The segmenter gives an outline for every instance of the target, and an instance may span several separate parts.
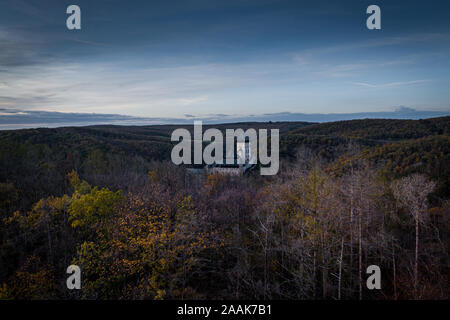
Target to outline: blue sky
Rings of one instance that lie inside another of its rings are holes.
[[[0,4],[0,110],[0,115],[17,112],[38,111],[120,114],[141,117],[190,118],[224,114],[238,117],[281,112],[302,113],[345,113],[393,111],[401,106],[425,111],[450,111],[450,3],[445,0],[424,1],[376,0],[313,1],[233,0],[222,1],[208,0],[158,1],[2,0]],[[70,31],[65,27],[66,9],[69,4],[79,4],[82,14],[82,30]],[[368,30],[365,25],[367,5],[379,4],[382,14],[382,30]]]

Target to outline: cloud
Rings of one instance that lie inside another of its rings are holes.
[[[178,104],[182,105],[183,106],[189,106],[195,104],[199,102],[206,101],[208,98],[208,96],[199,96],[197,97],[187,98],[183,98],[177,99]]]
[[[404,45],[414,43],[448,43],[450,40],[450,33],[417,33],[415,34],[386,37],[380,39],[370,40],[364,40],[335,45],[319,47],[304,50],[293,54],[293,59],[296,61],[307,61],[312,58],[322,55],[329,54],[335,54],[339,52],[352,51],[359,49],[378,48],[376,47],[395,46]]]
[[[432,81],[428,79],[425,79],[421,80],[404,81],[398,82],[393,82],[381,84],[372,84],[364,82],[351,82],[355,85],[372,88],[388,88],[401,86],[405,86],[429,82]]]
[[[17,129],[24,128],[47,127],[76,126],[81,126],[105,124],[130,125],[145,125],[166,123],[172,121],[172,119],[164,118],[147,118],[135,117],[117,114],[74,113],[68,113],[45,111],[26,111],[6,109],[0,109],[0,129]],[[188,120],[182,119],[173,119],[177,124]]]
[[[0,68],[4,69],[4,71],[10,71],[14,68],[25,66],[35,65],[45,63],[51,61],[50,55],[45,53],[40,50],[44,44],[42,41],[35,37],[28,37],[12,30],[8,30],[0,26]]]
[[[363,69],[367,68],[368,66],[367,64],[359,63],[349,63],[351,64],[346,64],[328,65],[323,67],[323,70],[315,72],[319,75],[320,75],[333,78],[350,77],[356,75],[356,73]]]
[[[22,0],[16,0],[12,1],[9,1],[8,4],[10,7],[18,11],[23,14],[31,17],[40,19],[48,23],[52,22],[49,16],[48,17],[45,11],[46,10],[42,10],[38,7],[26,2]]]
[[[4,109],[0,109],[0,116],[12,116],[23,115],[27,115],[28,113],[20,111],[10,110]]]
[[[91,112],[121,113],[123,109],[135,114],[156,114],[155,110],[161,110],[158,115],[170,113],[171,110],[196,106],[205,103],[209,97],[205,92],[211,92],[229,86],[232,82],[227,75],[219,75],[221,67],[210,65],[186,66],[167,68],[141,68],[131,67],[127,68],[107,63],[97,63],[93,64],[85,63],[51,63],[53,64],[23,66],[8,74],[8,88],[0,83],[0,104],[8,104],[9,108],[44,109],[55,111],[72,112],[76,110]]]

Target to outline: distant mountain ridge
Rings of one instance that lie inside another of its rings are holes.
[[[22,110],[0,109],[0,130],[46,127],[50,128],[70,126],[82,126],[108,124],[119,125],[149,125],[172,124],[191,124],[198,119],[206,124],[211,124],[245,122],[277,122],[284,121],[325,122],[362,119],[407,119],[414,120],[450,116],[450,111],[421,111],[405,107],[400,107],[394,111],[376,112],[342,113],[324,114],[316,113],[312,114],[287,112],[269,113],[258,115],[247,115],[243,116],[227,114],[215,114],[204,116],[187,115],[183,118],[153,117],[139,117],[115,114],[75,113],[69,113],[45,111],[32,111]]]

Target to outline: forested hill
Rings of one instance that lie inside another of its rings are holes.
[[[68,153],[78,153],[82,155],[97,150],[113,153],[142,156],[148,160],[158,160],[169,159],[171,146],[170,137],[172,132],[178,128],[186,128],[192,130],[192,126],[172,125],[137,126],[98,125],[98,126],[77,127],[45,128],[0,131],[0,145],[2,154],[11,156],[17,151],[26,152],[22,148],[32,147],[49,148],[55,152],[64,151]],[[245,130],[249,128],[265,128],[269,129],[274,128],[280,129],[280,134],[287,134],[291,131],[312,124],[305,122],[287,122],[265,123],[248,122],[241,123],[214,125],[203,125],[204,130],[213,127],[222,130],[226,128],[241,128]]]
[[[94,185],[105,186],[112,188],[126,188],[140,177],[146,177],[147,172],[154,166],[159,166],[161,161],[169,161],[172,145],[170,137],[173,130],[182,127],[192,130],[192,126],[164,125],[156,126],[124,126],[100,125],[98,126],[27,129],[0,131],[0,192],[8,194],[13,193],[15,198],[20,199],[19,208],[26,209],[33,203],[43,197],[51,195],[59,195],[68,191],[66,175],[73,170],[77,171],[83,177]],[[284,122],[280,123],[239,123],[213,126],[222,130],[226,128],[268,128],[279,128],[281,134],[285,134],[293,130],[311,124],[304,122]],[[204,130],[210,127],[205,125]]]
[[[171,132],[180,126],[100,126],[0,131],[0,299],[285,299],[448,299],[449,293],[450,138],[449,129],[450,117],[424,120],[361,120],[316,124],[300,122],[241,123],[215,126],[222,130],[226,128],[280,128],[280,170],[276,176],[259,176],[259,169],[238,177],[212,173],[194,185],[186,182],[186,169],[170,162]],[[361,271],[370,265],[378,265],[383,272],[381,290],[366,290]],[[67,291],[65,269],[72,264],[79,265],[83,273],[83,290]]]
[[[171,132],[180,126],[171,125],[151,126],[124,126],[101,125],[85,127],[66,127],[51,129],[44,128],[0,131],[0,174],[1,192],[17,192],[17,198],[21,199],[19,207],[26,208],[39,199],[46,196],[67,193],[66,175],[74,169],[91,184],[116,188],[123,188],[140,175],[145,176],[149,169],[161,161],[170,160],[170,153],[172,146],[170,139]],[[308,148],[327,161],[337,161],[337,167],[342,167],[342,156],[346,153],[349,144],[357,145],[365,152],[361,155],[378,163],[386,163],[386,170],[394,172],[396,177],[415,171],[427,172],[430,176],[440,181],[440,194],[448,196],[448,168],[450,149],[449,135],[450,129],[450,116],[423,120],[406,120],[372,119],[345,121],[318,124],[301,122],[240,123],[213,126],[223,130],[227,128],[268,128],[279,128],[281,137],[280,148],[282,159],[295,159],[298,148]],[[193,126],[183,126],[189,129]],[[205,125],[204,130],[210,127]]]
[[[379,168],[388,179],[396,179],[414,173],[423,173],[439,183],[434,194],[437,198],[446,199],[450,197],[450,117],[441,117],[420,120],[367,119],[315,124],[295,129],[282,137],[282,153],[294,159],[296,150],[301,146],[305,146],[313,150],[319,155],[331,162],[330,169],[337,173],[342,172],[352,159],[366,159]],[[348,150],[349,145],[357,146],[358,152]]]

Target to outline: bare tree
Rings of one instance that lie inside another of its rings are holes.
[[[436,185],[434,181],[429,181],[424,175],[416,174],[412,175],[393,182],[392,185],[393,194],[401,206],[407,208],[414,219],[415,223],[415,249],[414,272],[414,285],[415,295],[417,295],[418,281],[418,267],[419,245],[419,224],[423,223],[427,209],[427,196],[432,192]]]

